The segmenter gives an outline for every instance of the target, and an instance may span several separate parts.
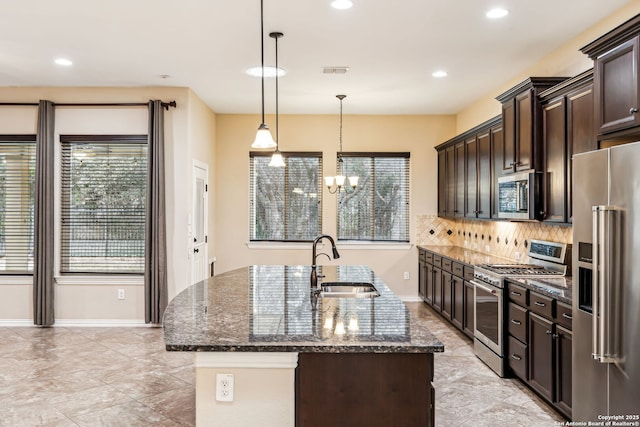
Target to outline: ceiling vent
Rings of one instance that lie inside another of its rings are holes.
[[[349,69],[349,67],[341,66],[333,66],[329,67],[323,67],[322,70],[323,74],[346,74]]]

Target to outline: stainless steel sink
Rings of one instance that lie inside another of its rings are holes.
[[[321,284],[320,297],[327,298],[369,298],[378,297],[380,294],[372,283],[364,282],[325,282]]]

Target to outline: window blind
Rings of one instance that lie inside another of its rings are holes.
[[[0,135],[0,274],[31,274],[33,270],[33,217],[36,150],[36,135]]]
[[[358,186],[354,189],[349,188],[341,190],[338,196],[338,212],[337,217],[338,239],[343,240],[409,242],[410,186],[410,153],[342,153],[342,161],[338,160],[337,170],[341,171],[341,175],[359,177]]]
[[[144,273],[144,254],[147,176],[147,139],[146,135],[120,136],[61,136],[61,210],[60,273]]]
[[[322,153],[314,152],[282,152],[286,166],[282,168],[268,166],[272,153],[268,152],[250,152],[250,240],[255,241],[311,241],[321,233],[322,227],[321,205],[322,201]]]

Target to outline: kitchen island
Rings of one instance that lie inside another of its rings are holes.
[[[444,352],[444,346],[419,320],[412,317],[404,304],[368,266],[321,266],[317,272],[325,277],[321,281],[361,281],[373,283],[381,296],[373,298],[320,298],[316,311],[311,310],[309,276],[310,266],[257,265],[231,271],[195,284],[174,298],[165,311],[163,326],[167,351],[191,351],[195,353],[196,376],[196,425],[263,425],[286,426],[335,425],[336,418],[344,425],[433,425],[433,352]],[[234,374],[233,402],[223,401],[216,394],[216,374]]]

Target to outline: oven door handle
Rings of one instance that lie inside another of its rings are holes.
[[[492,294],[496,294],[498,292],[494,289],[490,288],[475,281],[471,281],[475,286],[483,290]]]

